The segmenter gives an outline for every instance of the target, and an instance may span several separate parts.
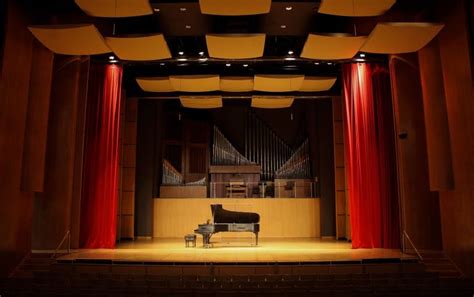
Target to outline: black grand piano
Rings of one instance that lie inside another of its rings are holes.
[[[220,232],[251,232],[255,234],[256,241],[256,245],[258,245],[258,234],[260,227],[259,223],[260,217],[257,213],[231,211],[223,209],[222,204],[211,204],[211,210],[214,222],[205,224],[199,224],[197,229],[194,232],[203,236],[203,244],[205,248],[210,247],[210,239],[213,234]]]

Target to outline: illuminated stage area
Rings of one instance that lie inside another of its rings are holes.
[[[60,262],[106,260],[122,262],[171,263],[249,263],[257,264],[278,263],[296,263],[339,262],[372,260],[392,260],[397,261],[415,259],[411,256],[404,254],[399,249],[352,249],[351,244],[345,241],[338,241],[330,239],[310,239],[306,238],[294,239],[274,239],[264,238],[259,241],[259,245],[255,247],[254,236],[236,238],[220,237],[216,235],[211,241],[213,248],[203,248],[202,243],[202,238],[198,235],[196,248],[186,248],[183,239],[139,239],[118,244],[116,249],[86,249],[76,250],[69,254],[58,259]]]

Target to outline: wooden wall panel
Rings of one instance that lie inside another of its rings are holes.
[[[46,171],[44,189],[43,193],[38,194],[35,203],[33,233],[33,249],[55,249],[65,234],[71,227],[71,213],[72,199],[74,190],[76,154],[76,136],[78,117],[78,96],[80,91],[81,71],[81,60],[73,57],[59,57],[55,58],[48,129],[48,136],[46,154]]]
[[[0,276],[5,276],[12,270],[31,249],[31,234],[33,199],[33,193],[20,191],[21,167],[29,94],[28,96],[30,68],[32,53],[32,37],[26,28],[29,22],[18,7],[16,1],[8,1],[7,17],[0,20],[0,22],[5,22],[5,42],[1,61],[0,88],[0,217]]]
[[[443,243],[446,252],[467,275],[474,277],[474,226],[474,156],[473,152],[474,144],[474,122],[473,118],[474,112],[474,63],[472,31],[474,22],[472,1],[461,1],[451,2],[446,0],[439,1],[438,14],[441,21],[445,24],[445,28],[440,32],[439,37],[440,56],[442,65],[447,114],[448,118],[454,176],[454,190],[440,190]]]
[[[442,245],[440,229],[439,202],[437,193],[431,192],[429,187],[427,151],[423,107],[423,100],[419,75],[418,63],[416,54],[393,56],[390,59],[395,127],[396,131],[406,133],[406,138],[397,138],[397,156],[401,201],[402,225],[415,244],[418,249],[441,249]]]
[[[208,219],[212,219],[212,215],[210,209],[210,204],[221,203],[225,209],[237,211],[249,211],[259,213],[261,218],[260,225],[260,237],[290,238],[313,237],[320,237],[320,199],[297,199],[299,198],[259,199],[248,198],[242,199],[234,199],[230,198],[220,199],[199,198],[173,199],[158,198],[160,199],[154,199],[153,237],[162,238],[182,238],[185,234],[192,233],[198,224],[204,223]],[[217,236],[232,237],[237,237],[238,233],[224,233]]]
[[[443,81],[442,67],[439,52],[438,40],[436,38],[427,46],[418,52],[423,98],[424,115],[426,131],[429,172],[430,190],[446,190],[453,189],[454,185],[454,180],[451,156],[451,142],[450,138],[446,107],[445,93]]]
[[[29,96],[23,155],[22,166],[22,178],[21,187],[23,191],[30,192],[42,192],[43,190],[45,167],[45,162],[46,146],[51,85],[53,66],[53,60],[54,54],[35,40],[33,44],[32,61],[29,86]]]

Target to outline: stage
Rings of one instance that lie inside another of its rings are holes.
[[[213,248],[206,248],[202,247],[202,238],[198,235],[196,247],[185,248],[184,239],[138,239],[134,241],[123,241],[114,249],[86,249],[74,250],[69,254],[59,258],[58,262],[83,262],[104,261],[125,263],[130,262],[136,263],[140,262],[153,264],[154,263],[241,263],[263,264],[276,263],[307,263],[358,262],[372,262],[376,260],[383,262],[397,262],[415,260],[413,256],[403,254],[400,250],[384,249],[352,249],[351,244],[345,241],[337,241],[333,239],[314,239],[306,238],[284,239],[275,239],[263,238],[259,240],[259,245],[255,247],[255,241],[253,236],[237,238],[212,238]]]

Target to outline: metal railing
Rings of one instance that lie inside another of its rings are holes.
[[[229,181],[231,182],[209,182],[209,197],[212,198],[290,198],[317,198],[318,196],[316,192],[316,183],[309,181],[260,182]]]
[[[59,250],[62,246],[66,240],[66,239],[68,240],[67,253],[68,254],[70,253],[71,245],[71,233],[69,229],[65,234],[58,246],[56,248],[54,252],[51,257],[51,259],[54,259]]]

